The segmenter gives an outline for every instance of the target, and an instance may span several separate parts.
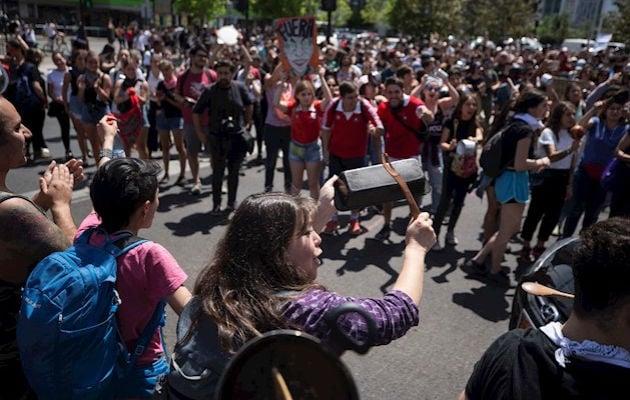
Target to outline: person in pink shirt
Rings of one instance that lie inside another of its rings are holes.
[[[113,239],[125,232],[130,232],[137,237],[140,230],[150,228],[159,203],[158,175],[161,168],[157,162],[130,158],[119,158],[111,160],[114,139],[118,128],[114,118],[106,115],[97,125],[100,136],[104,136],[102,156],[99,162],[99,167],[90,184],[90,195],[94,209],[81,223],[76,235],[75,240],[87,229],[99,226]],[[151,240],[137,246],[119,257],[116,287],[122,302],[116,315],[121,335],[129,352],[163,299],[179,315],[191,297],[189,290],[184,285],[187,275],[166,248]],[[161,329],[158,328],[129,374],[120,380],[117,388],[134,388],[133,392],[126,391],[117,393],[115,398],[150,398],[158,378],[168,372],[169,368],[166,358]],[[103,232],[95,231],[89,239],[91,244],[98,245],[105,240]]]

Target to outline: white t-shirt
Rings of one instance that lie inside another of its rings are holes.
[[[51,83],[53,88],[53,93],[51,93],[53,98],[58,98],[62,97],[62,91],[65,72],[57,69],[52,69],[48,74],[46,79],[47,83]],[[70,89],[70,86],[67,88]]]
[[[536,154],[541,157],[547,156],[543,146],[550,145],[555,145],[556,151],[562,151],[570,148],[574,140],[566,129],[559,130],[558,141],[551,128],[545,128],[542,132],[537,143]],[[559,160],[551,163],[549,169],[570,169],[571,165],[572,155],[569,155]]]

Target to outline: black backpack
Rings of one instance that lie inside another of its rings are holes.
[[[513,159],[506,162],[502,162],[503,144],[503,137],[506,132],[515,126],[519,122],[511,122],[493,136],[484,144],[479,160],[479,164],[482,170],[483,174],[489,177],[494,178],[498,177],[506,168],[507,166]]]

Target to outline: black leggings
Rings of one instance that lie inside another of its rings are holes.
[[[535,186],[531,189],[531,200],[527,214],[521,232],[521,237],[528,242],[532,239],[534,232],[540,221],[540,227],[538,233],[538,240],[545,243],[549,238],[554,228],[558,223],[565,200],[567,188],[570,176],[570,170],[564,170],[550,169],[545,171],[543,181],[539,185]]]

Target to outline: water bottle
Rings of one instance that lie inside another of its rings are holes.
[[[124,149],[124,145],[120,136],[116,135],[114,139],[114,141],[112,153],[112,157],[113,159],[120,158],[125,158],[126,156]]]

